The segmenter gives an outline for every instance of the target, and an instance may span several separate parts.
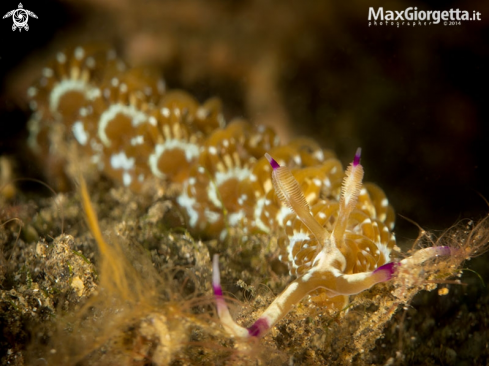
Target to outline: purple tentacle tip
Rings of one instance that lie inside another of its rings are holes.
[[[217,298],[222,297],[223,293],[222,292],[222,288],[220,282],[219,260],[219,257],[216,253],[213,257],[213,271],[212,284],[214,293]]]
[[[359,147],[356,152],[353,163],[353,166],[356,167],[360,162],[361,152],[361,148]]]
[[[452,254],[452,250],[454,252],[456,251],[452,248],[448,246],[435,246],[437,247],[433,247],[435,252],[437,256],[449,256]]]
[[[383,281],[387,281],[391,279],[393,275],[396,271],[398,266],[400,266],[400,263],[394,262],[390,262],[379,267],[372,272],[375,273],[376,273],[380,271],[383,271],[386,276],[386,279]]]
[[[222,289],[221,286],[217,286],[213,285],[213,288],[214,294],[217,298],[221,298],[223,295]]]
[[[254,337],[258,337],[269,329],[269,325],[267,320],[263,318],[260,318],[251,326],[248,329],[249,336]]]
[[[280,168],[280,165],[267,153],[265,153],[265,156],[274,170]]]

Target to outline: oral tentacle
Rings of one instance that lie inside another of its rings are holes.
[[[303,276],[307,278],[309,288],[316,289],[323,288],[333,295],[354,295],[366,290],[377,284],[390,280],[396,271],[398,264],[393,262],[391,262],[380,267],[373,271],[350,274],[338,274],[337,271],[316,271],[312,270],[310,274]]]
[[[462,251],[464,249],[460,249],[447,246],[435,246],[426,248],[419,250],[411,256],[404,259],[399,262],[399,264],[404,265],[410,265],[415,266],[420,264],[430,259],[435,258],[439,256],[447,256],[454,255]]]
[[[230,313],[227,305],[223,296],[220,280],[219,261],[219,257],[216,253],[213,258],[213,272],[212,283],[218,314],[222,324],[227,333],[232,335],[236,337],[243,338],[248,336],[248,330],[245,328],[240,326],[235,322]]]
[[[218,263],[218,256],[215,254],[213,264],[213,285],[217,306],[218,312],[221,322],[228,333],[238,338],[255,337],[263,336],[272,327],[285,316],[287,315],[294,305],[298,304],[306,295],[315,290],[320,289],[326,289],[332,296],[343,295],[352,295],[357,294],[379,283],[390,280],[397,267],[397,263],[390,263],[378,268],[375,271],[352,274],[336,275],[329,271],[312,270],[294,281],[274,300],[255,323],[248,328],[241,327],[233,320],[223,297],[220,282]]]
[[[318,288],[311,279],[311,276],[304,276],[294,281],[276,298],[256,321],[248,329],[237,324],[232,317],[223,296],[220,281],[220,277],[218,259],[217,253],[213,258],[213,288],[219,317],[223,326],[228,333],[238,338],[254,337],[258,337],[262,336],[291,310],[294,305],[298,303],[310,292]]]
[[[287,286],[287,287],[269,306],[260,317],[248,330],[250,336],[256,336],[258,337],[263,335],[280,320],[289,313],[293,306],[297,304],[308,294],[318,288],[312,280],[310,276],[305,275],[297,279]]]

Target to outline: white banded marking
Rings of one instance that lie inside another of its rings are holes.
[[[84,128],[84,124],[80,121],[77,121],[73,124],[72,131],[76,139],[81,145],[85,146],[87,143],[88,139],[88,135]]]

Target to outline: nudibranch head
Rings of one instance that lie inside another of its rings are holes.
[[[378,187],[370,184],[362,186],[363,169],[360,164],[360,148],[356,154],[353,162],[345,174],[340,200],[319,200],[310,208],[303,203],[294,210],[294,214],[288,216],[285,220],[286,235],[281,239],[282,259],[288,264],[292,274],[300,275],[312,267],[316,257],[326,245],[334,245],[342,253],[346,260],[345,273],[355,273],[372,270],[390,260],[389,254],[395,243],[394,234],[390,232],[393,226],[391,222],[386,223],[387,218],[391,219],[391,215],[386,214],[388,204],[385,195]],[[287,202],[291,202],[294,195],[300,194],[288,185],[277,185],[276,189],[282,190],[288,194],[281,199]],[[283,180],[283,174],[276,177],[278,181]],[[377,207],[384,208],[381,212],[377,212]]]
[[[386,224],[388,208],[377,213],[376,206],[385,207],[386,198],[378,188],[372,188],[374,198],[370,197],[368,189],[362,184],[363,168],[360,163],[360,149],[358,149],[353,162],[345,172],[338,199],[329,199],[321,198],[319,193],[312,195],[308,202],[300,184],[305,181],[304,177],[300,183],[289,168],[280,164],[268,152],[265,156],[272,170],[272,182],[276,196],[291,211],[285,219],[286,235],[281,238],[280,243],[282,252],[280,259],[288,264],[291,274],[298,276],[250,328],[246,329],[239,326],[232,319],[221,295],[216,294],[219,315],[224,326],[228,332],[238,337],[261,336],[290,310],[293,305],[310,293],[312,300],[339,311],[347,304],[349,295],[356,294],[380,282],[384,282],[390,279],[396,268],[390,262],[390,252],[395,244],[394,234],[390,230],[390,222]],[[214,271],[218,271],[218,260],[214,258]],[[213,287],[221,289],[217,277]],[[382,202],[374,203],[379,198]]]

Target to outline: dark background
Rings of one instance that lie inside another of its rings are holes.
[[[353,1],[347,5],[310,3],[306,5],[291,1],[165,1],[22,1],[24,8],[34,12],[39,19],[29,18],[29,32],[12,31],[12,18],[0,20],[0,153],[14,156],[17,177],[42,176],[39,169],[26,155],[26,123],[29,113],[25,96],[26,89],[39,75],[44,64],[62,47],[100,40],[114,45],[122,56],[134,64],[156,64],[162,69],[170,87],[187,89],[201,100],[214,95],[222,96],[227,118],[241,114],[254,122],[271,122],[286,139],[300,135],[312,136],[324,146],[335,150],[345,165],[351,160],[357,145],[362,147],[366,179],[377,183],[384,189],[397,212],[417,222],[427,230],[444,230],[462,218],[478,219],[486,215],[488,207],[480,195],[489,198],[488,161],[488,88],[489,35],[487,17],[489,13],[487,2],[463,1],[434,2],[402,1],[390,6],[378,1],[367,2]],[[402,10],[411,6],[423,10],[446,10],[452,8],[481,11],[482,22],[464,22],[460,25],[368,26],[368,6],[388,10]],[[399,241],[416,237],[417,228],[398,216],[397,235]],[[2,15],[18,6],[17,1],[3,1],[0,6]]]

